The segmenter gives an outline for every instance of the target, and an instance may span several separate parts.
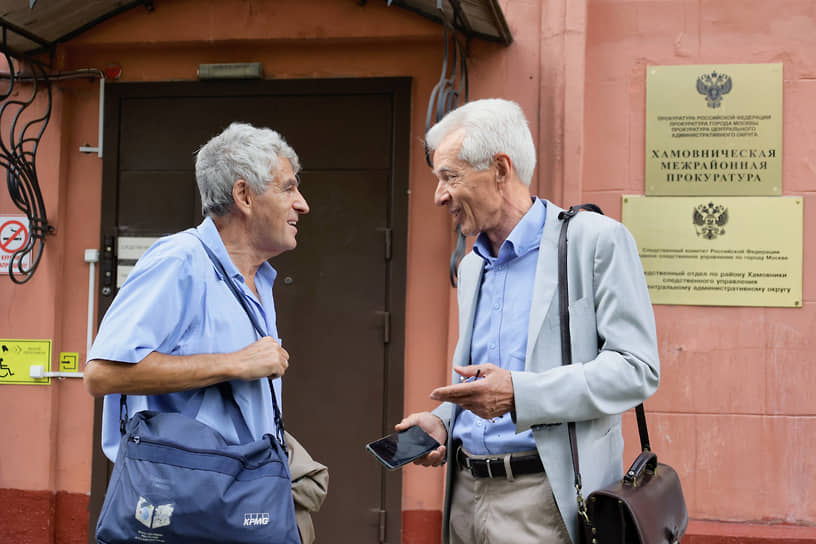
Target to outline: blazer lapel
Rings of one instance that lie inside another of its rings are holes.
[[[458,345],[459,348],[455,354],[453,362],[454,366],[465,366],[470,364],[470,349],[476,310],[484,266],[484,260],[473,254],[470,259],[461,267],[458,288],[461,289],[460,298],[462,306],[460,315],[464,315],[465,321],[460,323],[460,337]]]
[[[557,249],[561,223],[557,216],[564,210],[545,200],[547,210],[545,224],[540,244],[528,329],[528,339],[526,351],[525,366],[529,370],[529,363],[533,349],[538,338],[541,327],[553,301],[557,285]]]
[[[466,366],[471,364],[471,347],[475,315],[484,267],[484,261],[476,255],[469,255],[463,261],[459,273],[458,284],[460,305],[460,316],[464,316],[464,321],[460,318],[459,322],[460,334],[452,361],[453,366]],[[449,429],[452,429],[454,424],[463,408],[457,404],[453,404]],[[452,451],[453,438],[450,432],[448,438],[449,451]],[[452,383],[456,383],[456,373],[452,372]]]

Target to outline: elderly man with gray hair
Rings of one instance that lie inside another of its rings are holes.
[[[289,356],[278,338],[272,288],[276,273],[267,260],[296,247],[299,217],[310,209],[299,189],[297,154],[276,131],[235,122],[204,145],[197,153],[196,175],[205,217],[199,227],[158,239],[137,262],[104,317],[86,363],[84,382],[91,395],[104,397],[102,447],[107,457],[115,462],[120,438],[120,395],[127,395],[128,416],[143,410],[184,413],[190,403],[201,403],[195,418],[220,432],[228,442],[237,444],[239,435],[221,388],[209,386],[229,381],[234,399],[254,440],[277,433],[272,394],[280,406],[281,390],[280,378],[287,371]],[[259,339],[242,307],[215,267],[215,259],[235,282],[248,308],[269,335]]]
[[[453,384],[432,390],[430,398],[443,402],[436,410],[408,415],[395,427],[400,431],[417,424],[443,445],[415,462],[429,467],[448,463],[443,524],[443,544],[503,543],[524,544],[564,544],[578,541],[577,506],[566,422],[576,422],[584,495],[622,478],[621,414],[653,394],[659,383],[659,364],[654,317],[635,242],[623,224],[596,213],[580,213],[570,222],[568,264],[570,326],[574,364],[562,366],[559,330],[557,252],[561,208],[529,193],[535,164],[535,146],[524,114],[516,103],[499,99],[473,101],[453,111],[428,131],[426,141],[436,178],[435,204],[448,208],[465,235],[477,236],[472,251],[461,260],[458,279],[459,338],[453,357]]]

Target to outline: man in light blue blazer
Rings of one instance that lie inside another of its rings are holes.
[[[529,186],[535,166],[535,149],[525,116],[517,104],[499,99],[473,101],[453,111],[428,131],[426,141],[438,181],[435,203],[448,208],[465,235],[477,235],[472,251],[461,262],[458,279],[459,337],[453,360],[453,384],[435,389],[430,397],[443,403],[434,411],[410,414],[397,427],[398,431],[418,424],[444,445],[416,462],[429,467],[447,463],[443,544],[489,543],[536,544],[577,542],[577,503],[566,422],[575,421],[584,496],[623,477],[621,414],[653,395],[659,384],[659,361],[653,312],[636,245],[629,231],[618,222],[596,213],[581,212],[570,222],[568,260],[569,303],[573,364],[562,367],[558,308],[557,251],[561,209],[548,201],[531,196]]]

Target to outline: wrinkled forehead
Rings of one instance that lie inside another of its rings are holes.
[[[300,186],[300,180],[296,172],[295,172],[289,159],[282,156],[278,158],[277,164],[273,164],[270,170],[268,177],[265,182],[265,189],[273,185],[279,188],[285,188],[292,185],[296,186]]]

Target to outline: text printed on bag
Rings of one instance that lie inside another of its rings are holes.
[[[268,525],[270,521],[270,513],[245,513],[243,527],[263,526]]]

